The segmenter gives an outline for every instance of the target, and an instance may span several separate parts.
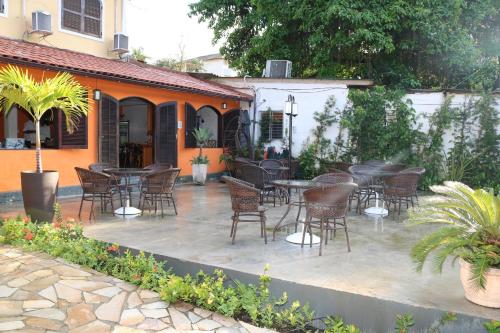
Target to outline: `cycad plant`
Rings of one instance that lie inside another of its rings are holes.
[[[73,132],[80,117],[88,115],[88,107],[86,90],[68,72],[59,73],[54,77],[42,80],[38,83],[27,71],[23,71],[17,67],[10,65],[0,71],[0,111],[3,109],[7,114],[15,104],[27,111],[32,118],[35,125],[36,145],[36,173],[43,173],[41,153],[40,126],[40,120],[45,113],[54,110],[60,110],[65,115],[67,128],[69,133]]]
[[[199,148],[199,152],[198,156],[194,157],[191,161],[192,164],[207,164],[209,163],[208,158],[207,156],[203,156],[203,149],[211,138],[212,136],[211,132],[208,129],[204,128],[193,129],[193,135],[196,141]]]
[[[431,198],[418,209],[410,212],[409,221],[414,224],[440,223],[446,225],[421,239],[413,248],[410,254],[417,264],[417,270],[421,271],[426,260],[431,253],[435,254],[433,265],[440,273],[447,257],[461,258],[472,265],[472,276],[476,286],[485,288],[485,273],[491,268],[500,269],[500,197],[491,191],[480,189],[474,190],[462,183],[449,181],[441,185],[431,186],[431,190],[439,195]]]

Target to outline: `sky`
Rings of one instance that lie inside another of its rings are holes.
[[[155,60],[166,57],[173,58],[177,58],[179,53],[179,43],[185,44],[185,56],[187,59],[208,54],[218,53],[220,45],[214,46],[212,44],[213,33],[205,23],[198,23],[197,17],[189,18],[188,15],[189,10],[188,3],[196,2],[192,0],[126,0],[126,28],[124,32],[129,36],[129,48],[143,47],[145,54],[151,58],[147,61]]]

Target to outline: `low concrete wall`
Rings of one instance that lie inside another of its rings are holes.
[[[409,313],[413,315],[416,325],[411,329],[414,333],[427,332],[432,325],[436,325],[446,312],[438,309],[419,307],[357,294],[290,282],[278,279],[273,279],[270,288],[272,294],[278,297],[285,291],[288,295],[289,302],[297,299],[303,304],[308,303],[315,312],[315,318],[333,315],[342,317],[346,322],[354,324],[367,333],[386,333],[394,332],[395,322],[395,317],[400,314]],[[461,314],[457,314],[457,320],[446,325],[440,329],[440,333],[484,333],[483,323],[488,319]],[[166,261],[166,268],[171,267],[177,276],[188,274],[195,275],[201,270],[209,274],[219,267],[186,261],[171,257],[153,254],[157,260]],[[259,275],[246,273],[229,269],[223,270],[231,279],[256,285],[259,283]],[[123,247],[123,249],[128,249],[137,254],[139,250]]]

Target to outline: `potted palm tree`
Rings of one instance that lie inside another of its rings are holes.
[[[199,154],[191,160],[192,170],[193,182],[198,185],[204,185],[206,181],[207,173],[207,168],[209,161],[207,156],[203,156],[203,149],[207,144],[211,137],[212,136],[209,130],[205,128],[199,128],[192,131],[199,148]]]
[[[31,217],[33,221],[51,221],[53,217],[53,209],[57,193],[59,174],[54,170],[44,170],[42,164],[40,130],[40,121],[43,115],[52,110],[59,110],[65,115],[67,128],[70,133],[76,128],[76,124],[79,117],[88,115],[88,107],[86,90],[68,73],[59,73],[54,77],[37,82],[32,76],[16,67],[10,65],[0,71],[0,111],[9,112],[14,104],[22,108],[31,116],[35,126],[36,158],[36,171],[21,171],[21,183],[24,207],[27,215]]]
[[[462,183],[449,181],[440,186],[431,186],[431,190],[439,195],[432,198],[418,209],[411,211],[409,219],[412,224],[440,223],[445,225],[420,240],[412,249],[411,255],[417,264],[417,270],[421,271],[425,262],[431,253],[435,254],[434,262],[437,271],[441,272],[444,263],[448,257],[458,258],[461,266],[460,275],[466,298],[472,302],[489,307],[500,308],[500,196],[488,191],[481,189],[474,190]]]

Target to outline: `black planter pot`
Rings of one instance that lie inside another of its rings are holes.
[[[59,172],[51,170],[47,170],[40,173],[33,171],[25,171],[21,172],[21,183],[24,206],[26,214],[31,217],[31,220],[35,222],[52,222],[54,215],[54,205],[56,201],[56,197],[58,188]]]

